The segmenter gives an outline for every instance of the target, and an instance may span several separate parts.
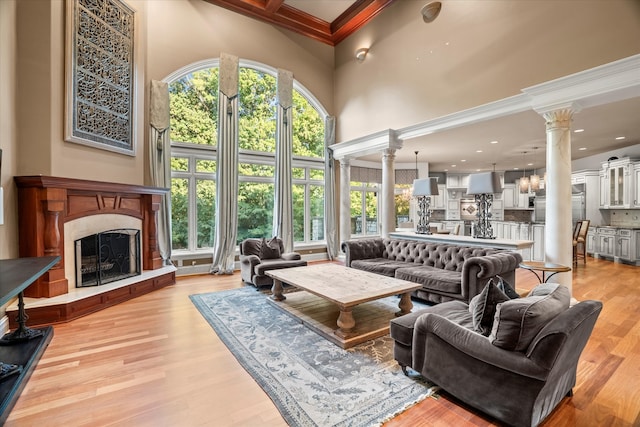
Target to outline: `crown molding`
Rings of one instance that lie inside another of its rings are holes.
[[[639,54],[537,85],[522,89],[520,94],[433,119],[414,125],[394,130],[389,128],[389,133],[394,133],[400,142],[410,139],[464,126],[531,110],[541,114],[560,109],[570,109],[576,113],[586,108],[636,97],[640,97],[640,54]],[[359,148],[349,152],[349,157],[360,157],[382,149],[367,150],[369,142],[373,144],[381,135],[373,134],[335,145],[347,147],[352,145]]]
[[[334,158],[338,160],[353,159],[375,153],[381,153],[385,150],[390,149],[397,150],[402,148],[402,141],[397,138],[396,132],[392,128],[349,141],[336,144],[329,147],[332,150]]]

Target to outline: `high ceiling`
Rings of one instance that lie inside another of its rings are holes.
[[[327,44],[334,46],[358,29],[364,25],[386,7],[397,0],[250,0],[204,0],[211,3],[259,20],[274,24]]]
[[[467,173],[482,170],[490,170],[494,163],[497,170],[545,168],[546,132],[543,118],[533,110],[522,113],[444,131],[404,141],[403,148],[396,153],[396,163],[414,164],[417,150],[419,162],[428,162],[430,170]],[[282,27],[327,44],[334,46],[364,25],[396,0],[203,0],[250,17]],[[640,144],[640,96],[629,99],[586,109],[574,115],[572,130],[585,129],[579,133],[572,133],[572,161],[610,151]],[[371,155],[359,159],[380,163],[380,155]]]

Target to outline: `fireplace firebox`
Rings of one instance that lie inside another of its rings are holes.
[[[140,257],[140,231],[133,229],[115,229],[87,236],[75,241],[75,255],[76,287],[80,288],[101,285],[141,274]]]

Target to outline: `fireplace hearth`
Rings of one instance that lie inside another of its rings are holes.
[[[75,241],[76,287],[97,286],[134,276],[141,274],[140,267],[140,231],[133,229],[111,230],[87,236]]]

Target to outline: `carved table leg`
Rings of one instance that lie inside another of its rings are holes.
[[[399,304],[400,311],[395,313],[396,316],[401,316],[410,313],[413,307],[413,305],[411,299],[411,294],[412,293],[409,292],[402,294]]]
[[[275,301],[282,301],[286,299],[286,298],[283,294],[283,286],[281,281],[277,279],[273,278],[272,294],[270,298],[274,300]]]
[[[350,332],[352,331],[356,324],[353,315],[351,307],[341,307],[339,316],[337,320],[337,324],[338,328],[335,333],[339,336],[343,338],[348,337]]]

